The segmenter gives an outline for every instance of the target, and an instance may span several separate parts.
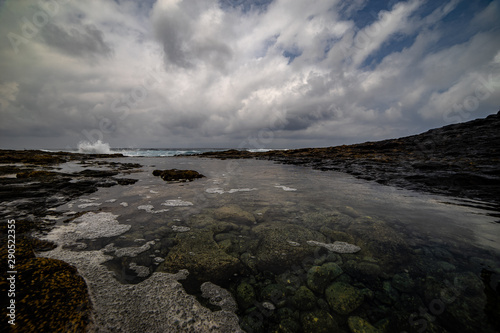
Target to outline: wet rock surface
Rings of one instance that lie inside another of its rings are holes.
[[[141,165],[94,160],[96,157],[103,158],[121,157],[121,154],[101,155],[76,154],[63,152],[55,153],[28,150],[20,151],[0,150],[0,240],[2,245],[0,252],[1,265],[3,274],[8,271],[7,262],[7,221],[15,218],[16,240],[15,260],[17,273],[16,278],[16,326],[9,327],[11,332],[82,332],[91,327],[91,304],[86,283],[74,266],[60,260],[35,257],[35,252],[52,250],[56,245],[48,241],[44,241],[30,237],[33,231],[46,231],[53,225],[53,221],[45,219],[48,214],[59,215],[52,209],[85,194],[93,193],[100,187],[106,187],[122,184],[134,184],[136,179],[119,178],[113,177],[139,167]],[[59,172],[59,163],[76,162],[89,167],[106,166],[112,170],[87,170],[77,173],[67,173]],[[1,305],[1,316],[6,319],[7,297],[3,297]],[[7,295],[8,283],[3,277],[0,286],[1,295]]]
[[[362,179],[376,181],[382,184],[398,186],[405,188],[486,201],[495,204],[497,209],[500,201],[500,111],[485,118],[430,130],[421,134],[395,139],[325,148],[311,148],[262,152],[253,152],[234,150],[219,152],[207,152],[200,156],[226,159],[249,158],[268,159],[283,163],[308,166],[316,169],[346,172]]]
[[[188,181],[192,181],[195,179],[197,179],[205,177],[205,176],[193,170],[185,170],[172,169],[168,170],[154,170],[152,175],[161,177],[164,181],[179,181],[183,182]]]

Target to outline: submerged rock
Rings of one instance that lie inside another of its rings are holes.
[[[396,231],[383,221],[368,217],[363,217],[355,220],[347,231],[352,235],[356,237],[357,243],[369,252],[373,258],[376,258],[384,269],[389,268],[396,270],[404,263],[411,259],[412,252],[405,240],[403,235]]]
[[[181,269],[187,269],[195,278],[201,282],[210,281],[216,283],[225,282],[235,274],[241,273],[243,266],[237,258],[229,255],[221,249],[213,239],[213,233],[210,231],[187,231],[189,232],[178,233],[176,237],[177,243],[170,251],[162,264],[158,268],[159,271],[176,272]]]
[[[301,286],[295,293],[291,300],[292,300],[292,304],[297,308],[301,310],[312,310],[316,305],[316,299],[314,294],[311,290],[304,286]]]
[[[318,310],[311,312],[307,312],[301,315],[301,321],[303,328],[304,333],[325,333],[338,332],[339,328],[337,323],[331,315],[327,312],[323,310]]]
[[[356,316],[352,316],[348,318],[348,325],[352,333],[381,333],[383,332],[373,326],[368,322],[362,318]]]
[[[307,273],[307,286],[312,290],[320,294],[324,293],[324,290],[332,281],[343,273],[342,269],[337,264],[333,263],[327,263],[321,266],[313,266]]]
[[[239,224],[241,223],[249,225],[253,225],[257,223],[252,213],[246,211],[242,209],[236,205],[229,205],[225,206],[219,208],[214,211],[214,217],[218,220],[231,222]]]
[[[256,302],[256,297],[254,289],[249,283],[243,282],[238,285],[238,286],[236,290],[236,297],[240,306],[241,309],[246,309],[254,305],[255,300]]]
[[[237,306],[236,302],[230,293],[225,289],[210,282],[206,282],[201,285],[202,297],[208,298],[210,303],[214,305],[218,306],[223,310],[231,312],[235,312],[237,310]]]
[[[325,294],[327,300],[332,309],[339,314],[346,315],[352,312],[356,309],[363,303],[364,297],[362,292],[358,289],[346,283],[342,282],[335,282],[326,289]]]
[[[314,261],[316,249],[306,244],[306,241],[311,238],[324,240],[324,236],[318,232],[306,228],[298,225],[281,223],[276,222],[271,224],[264,224],[256,226],[253,230],[261,240],[256,250],[257,268],[261,270],[268,271],[279,274],[292,267],[300,267],[306,261]],[[292,247],[288,241],[292,241],[301,245]]]

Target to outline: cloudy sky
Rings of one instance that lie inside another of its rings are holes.
[[[448,124],[484,117],[500,109],[500,0],[388,0],[306,0],[90,0],[0,0],[0,148],[75,148],[81,140],[109,142],[112,147],[215,147],[288,148],[338,145],[405,136]]]

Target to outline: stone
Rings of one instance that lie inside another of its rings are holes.
[[[339,328],[337,323],[331,315],[327,312],[323,310],[318,310],[316,311],[303,313],[301,316],[301,321],[304,333],[325,333],[338,332]]]
[[[324,236],[318,232],[306,228],[298,225],[275,222],[257,225],[253,230],[260,239],[260,241],[255,253],[257,260],[257,269],[264,271],[269,271],[276,274],[280,274],[292,267],[300,267],[305,260],[310,258],[313,263],[315,255],[315,248],[306,244],[307,239],[317,239],[324,240]],[[288,241],[292,241],[301,245],[292,247]]]
[[[210,282],[204,282],[200,288],[202,292],[202,297],[209,299],[209,302],[213,305],[219,306],[222,310],[230,312],[236,312],[237,308],[236,302],[230,292],[225,289]]]
[[[323,294],[324,290],[332,281],[343,273],[342,269],[337,264],[333,263],[327,263],[320,266],[314,266],[308,270],[307,275],[307,286],[313,291],[320,294]]]
[[[412,292],[415,286],[415,283],[411,278],[408,273],[404,273],[400,274],[395,274],[392,279],[392,286],[398,290],[402,292],[408,293]]]
[[[316,299],[314,293],[306,287],[305,286],[301,286],[296,292],[294,296],[293,296],[291,300],[293,305],[300,310],[312,310],[316,305]]]
[[[179,181],[183,182],[188,181],[192,181],[195,179],[197,179],[205,177],[205,176],[193,170],[185,170],[172,169],[168,170],[154,170],[152,175],[161,177],[164,181]]]
[[[301,327],[299,323],[296,321],[290,318],[284,318],[279,324],[273,331],[273,333],[298,333],[301,331]]]
[[[341,282],[335,282],[326,289],[325,294],[327,300],[332,309],[339,314],[343,315],[347,315],[355,310],[363,303],[364,299],[362,292],[358,289],[348,284]]]
[[[380,262],[380,265],[386,269],[396,270],[411,259],[411,250],[404,239],[404,236],[397,232],[385,222],[374,218],[365,217],[355,219],[347,231],[356,238],[358,244]]]
[[[253,225],[257,223],[252,213],[245,211],[236,205],[230,205],[224,206],[219,208],[214,211],[214,217],[218,220],[231,222],[239,224]]]
[[[383,332],[373,326],[367,321],[364,319],[360,317],[354,316],[352,316],[348,318],[348,325],[352,333],[381,333]]]
[[[220,248],[213,238],[213,233],[210,231],[191,231],[179,233],[176,235],[177,245],[171,248],[165,259],[158,268],[158,271],[175,272],[181,269],[187,269],[195,278],[201,282],[209,281],[219,284],[226,283],[228,279],[242,272],[242,265],[238,259],[229,255]]]
[[[279,284],[270,284],[262,289],[261,294],[261,299],[264,301],[269,301],[278,306],[279,307],[284,305],[287,299],[287,295],[286,288],[283,286]]]
[[[238,286],[236,290],[236,298],[241,309],[244,310],[254,305],[255,300],[256,302],[256,297],[254,289],[249,283],[243,282],[238,285]]]

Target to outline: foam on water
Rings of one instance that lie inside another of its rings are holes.
[[[59,245],[55,250],[41,253],[40,256],[62,260],[77,267],[79,274],[86,280],[93,307],[93,330],[100,332],[233,332],[243,332],[238,324],[238,318],[233,312],[222,310],[213,312],[200,304],[194,296],[187,294],[178,281],[186,278],[189,273],[186,269],[174,274],[155,272],[147,279],[137,284],[122,284],[115,279],[112,272],[107,270],[103,263],[114,258],[105,254],[103,250],[85,251],[73,251],[62,248],[64,244],[75,245],[77,239],[85,238],[90,239],[105,237],[117,236],[127,231],[131,226],[118,224],[117,216],[110,213],[87,213],[68,225],[58,226],[49,233],[46,238],[53,241]],[[150,268],[130,262],[129,268],[133,270],[140,276],[146,276],[150,274]],[[211,296],[216,293],[222,295],[224,291],[211,284],[207,291]],[[232,304],[226,298],[224,305]],[[226,307],[234,310],[234,305]]]

